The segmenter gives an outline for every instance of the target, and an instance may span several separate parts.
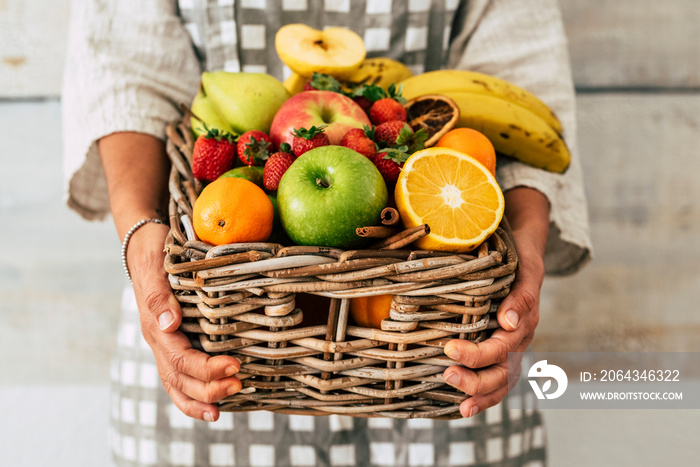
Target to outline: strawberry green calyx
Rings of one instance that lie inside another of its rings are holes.
[[[340,93],[341,91],[341,85],[339,81],[330,75],[314,72],[309,83],[310,87],[316,90],[325,90]]]
[[[404,164],[410,155],[407,146],[400,146],[398,147],[386,148],[379,151],[380,154],[383,154],[382,158],[396,162],[400,166]]]
[[[303,128],[298,128],[293,130],[292,133],[294,136],[302,138],[306,140],[310,140],[319,134],[324,133],[326,125],[322,125],[318,127],[313,126],[309,129]]]
[[[282,152],[294,155],[292,148],[290,144],[285,142],[280,143],[279,152]]]
[[[247,159],[252,159],[255,163],[255,165],[262,165],[269,158],[271,143],[262,139],[257,139],[253,136],[250,136],[250,141],[245,145],[246,147],[243,153]]]
[[[429,135],[426,130],[420,129],[414,133],[409,124],[405,124],[399,133],[394,147],[406,147],[407,152],[411,154],[424,148]]]
[[[400,103],[400,104],[405,105],[407,102],[406,98],[402,96],[403,84],[400,84],[397,89],[395,83],[391,83],[387,89],[387,93],[388,97],[393,99]]]
[[[349,97],[364,97],[371,102],[375,102],[380,99],[388,97],[387,93],[382,87],[372,84],[363,84],[354,89]]]
[[[209,139],[214,139],[218,141],[224,140],[232,143],[236,143],[236,136],[231,133],[224,130],[220,130],[216,128],[210,128],[205,124],[203,123],[205,133],[203,134],[204,138]]]
[[[363,129],[365,134],[370,140],[375,141],[375,128],[368,125],[363,125]]]

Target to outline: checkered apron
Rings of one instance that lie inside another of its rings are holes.
[[[131,287],[124,292],[118,338],[118,350],[111,369],[112,385],[110,443],[115,464],[121,466],[241,466],[245,467],[348,466],[375,467],[388,466],[502,466],[545,465],[545,436],[541,415],[535,408],[534,395],[529,392],[512,394],[500,404],[471,418],[445,421],[423,419],[403,420],[338,416],[309,416],[277,414],[263,411],[244,413],[223,413],[216,423],[208,423],[189,418],[178,410],[162,387],[152,353],[141,335],[138,312]],[[274,52],[274,33],[282,24],[302,22],[320,30],[324,25],[349,27],[364,38],[369,56],[388,56],[402,61],[415,73],[440,68],[447,51],[453,19],[463,13],[465,2],[454,0],[259,0],[179,0],[180,13],[204,69],[269,73],[283,80],[290,73]]]

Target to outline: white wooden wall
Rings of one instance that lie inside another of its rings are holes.
[[[576,277],[546,279],[542,297],[542,319],[533,347],[538,350],[574,351],[589,350],[700,351],[700,335],[700,156],[700,0],[560,0],[569,37],[573,69],[579,96],[579,136],[596,258]],[[122,281],[118,256],[119,242],[110,224],[87,224],[63,207],[60,156],[60,86],[70,0],[0,0],[0,133],[4,146],[0,154],[4,169],[0,173],[0,297],[0,412],[30,430],[44,422],[52,403],[37,411],[19,411],[15,397],[30,405],[38,397],[60,405],[53,390],[40,395],[22,388],[40,384],[105,387]],[[690,465],[691,456],[683,448],[687,434],[697,429],[698,416],[688,414],[628,415],[553,411],[549,416],[553,461],[584,452],[591,465],[661,464],[672,451],[678,465]],[[670,449],[645,448],[636,430],[624,435],[630,423],[653,422],[674,424],[675,437],[653,432]],[[15,438],[0,435],[0,465],[41,465],[40,457],[22,464],[23,454],[41,455],[30,449],[18,451]],[[82,463],[71,450],[64,465],[104,465],[92,458]],[[76,433],[69,429],[57,434],[52,446],[63,446]],[[105,412],[85,416],[85,421],[106,420]],[[1,421],[0,432],[5,434],[14,428]],[[53,461],[62,456],[50,450]],[[53,412],[60,423],[63,412]]]

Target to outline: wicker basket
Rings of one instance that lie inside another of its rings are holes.
[[[182,329],[190,338],[194,346],[210,354],[228,354],[236,357],[242,364],[239,375],[244,390],[219,402],[221,411],[248,411],[261,410],[310,415],[340,414],[367,417],[451,419],[459,417],[459,405],[467,396],[443,382],[442,374],[447,367],[456,363],[443,354],[444,344],[454,338],[482,341],[498,326],[494,315],[499,303],[507,295],[517,266],[516,250],[506,222],[471,255],[409,249],[410,233],[400,232],[398,242],[387,238],[364,250],[344,251],[326,247],[290,246],[268,243],[231,244],[213,247],[198,240],[192,227],[192,206],[202,186],[192,176],[190,164],[193,143],[189,126],[180,120],[168,126],[167,150],[173,162],[170,178],[170,234],[167,241],[165,265],[173,290],[183,309]],[[383,320],[381,329],[355,326],[349,318],[349,298],[380,294],[394,294],[390,319]],[[305,311],[296,306],[296,301],[314,302],[307,297],[326,297],[328,311],[322,310],[324,320],[317,325],[304,320]]]

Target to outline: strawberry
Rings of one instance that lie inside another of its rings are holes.
[[[341,93],[341,86],[340,82],[330,75],[314,72],[311,77],[311,78],[305,85],[304,91],[313,90],[324,90]]]
[[[415,152],[424,148],[424,144],[430,135],[423,129],[414,132],[408,124],[402,121],[396,120],[383,123],[377,126],[374,133],[375,140],[382,149],[377,154],[373,160],[383,177],[388,186],[396,182],[402,166],[409,156]]]
[[[196,139],[193,149],[192,173],[194,177],[200,180],[210,182],[215,180],[221,175],[232,168],[236,157],[236,145],[234,136],[228,132],[220,131],[216,128],[210,129],[205,126],[207,133],[200,136]]]
[[[424,144],[430,135],[422,128],[415,133],[408,124],[402,121],[397,120],[383,123],[377,126],[374,132],[374,139],[381,148],[403,148],[403,151],[410,154],[424,148]]]
[[[400,121],[407,122],[407,114],[403,105],[392,98],[387,97],[379,100],[372,104],[369,115],[371,122],[375,125],[379,125],[385,122],[392,121]]]
[[[375,141],[384,147],[390,147],[395,145],[402,130],[405,132],[413,132],[406,122],[399,120],[394,120],[379,124],[375,128],[374,137],[375,135]]]
[[[299,157],[306,152],[317,147],[331,145],[328,137],[324,132],[325,124],[318,127],[312,126],[310,129],[300,128],[291,131],[294,136],[292,143],[292,149],[295,155]]]
[[[239,138],[237,144],[237,150],[240,160],[245,164],[250,166],[255,165],[262,166],[273,150],[272,141],[269,135],[259,130],[250,130],[242,134]]]
[[[340,145],[354,150],[372,160],[377,153],[377,146],[374,140],[374,130],[365,124],[364,128],[354,128],[348,131],[343,137],[340,143]]]
[[[263,184],[265,188],[270,191],[276,191],[278,188],[280,180],[288,168],[289,168],[296,158],[291,152],[291,147],[286,143],[281,143],[280,151],[273,154],[269,157],[265,163],[263,175]]]
[[[385,149],[377,153],[373,160],[373,162],[389,187],[396,183],[402,167],[404,163],[410,155],[398,149]]]
[[[397,90],[394,84],[391,84],[387,90],[386,95],[382,98],[375,101],[370,109],[369,116],[371,121],[375,126],[385,122],[395,120],[407,121],[407,114],[404,106],[406,99],[401,95],[402,87]]]
[[[362,84],[353,90],[350,96],[365,112],[369,117],[370,109],[375,102],[387,96],[387,94],[385,90],[379,86],[371,84],[370,85]]]
[[[365,113],[369,116],[370,109],[373,104],[373,102],[366,97],[364,96],[356,96],[352,98],[352,99],[363,109]]]

